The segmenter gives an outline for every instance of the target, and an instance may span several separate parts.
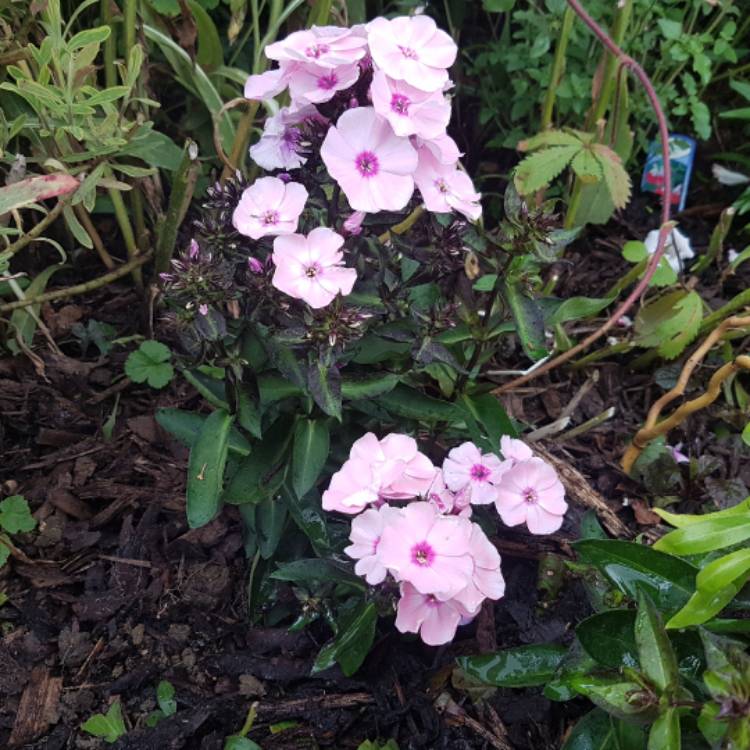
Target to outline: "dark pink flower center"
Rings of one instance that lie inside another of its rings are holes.
[[[274,210],[267,210],[262,214],[261,218],[261,222],[266,226],[274,225],[278,224],[280,219],[278,211]]]
[[[305,55],[312,58],[317,59],[330,50],[329,46],[325,44],[316,44],[309,47],[305,50]]]
[[[435,595],[430,594],[426,597],[425,602],[426,605],[432,607],[438,607],[441,603]]]
[[[379,162],[377,157],[372,151],[364,151],[357,155],[355,162],[356,167],[361,176],[367,178],[373,177],[379,172]]]
[[[538,502],[538,495],[536,490],[532,487],[528,487],[522,491],[522,497],[527,504],[534,504]]]
[[[410,100],[406,95],[395,93],[392,95],[390,107],[396,113],[404,116],[408,115],[408,108],[410,104]]]
[[[424,567],[428,567],[432,565],[435,555],[433,548],[425,541],[417,543],[412,549],[411,554],[412,562],[417,565]]]
[[[306,276],[310,278],[314,278],[319,275],[323,272],[323,268],[317,262],[305,268],[305,272]]]
[[[482,482],[487,481],[491,474],[490,469],[482,464],[476,464],[471,467],[470,474],[471,478],[475,481]]]
[[[399,49],[404,57],[408,59],[417,60],[418,58],[417,52],[412,48],[400,45],[399,44]]]
[[[318,88],[325,90],[330,90],[334,89],[338,82],[338,78],[333,71],[328,74],[322,76],[318,79],[317,84]]]

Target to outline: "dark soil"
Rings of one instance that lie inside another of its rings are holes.
[[[131,750],[174,748],[221,750],[225,737],[240,728],[250,705],[256,701],[258,717],[251,735],[264,749],[355,748],[365,739],[395,738],[403,750],[508,747],[520,750],[556,747],[586,703],[552,704],[537,690],[495,692],[485,704],[474,704],[469,687],[452,682],[455,656],[539,641],[569,642],[572,626],[590,611],[581,587],[572,579],[551,597],[537,587],[539,561],[551,552],[569,558],[584,507],[575,503],[561,533],[543,540],[512,532],[499,540],[508,588],[506,597],[462,631],[452,646],[434,650],[382,623],[376,646],[355,678],[346,678],[336,669],[310,677],[312,661],[328,634],[324,629],[289,634],[286,623],[273,628],[249,624],[246,613],[248,571],[239,516],[232,507],[203,529],[188,531],[183,507],[187,451],[161,430],[152,417],[157,407],[201,408],[199,396],[183,383],[158,392],[120,380],[126,349],[117,347],[106,357],[82,352],[69,331],[74,322],[92,319],[113,324],[121,336],[138,331],[136,299],[125,284],[76,303],[50,306],[42,314],[61,352],[53,354],[41,338],[35,361],[20,357],[0,361],[0,436],[2,492],[26,495],[40,524],[37,531],[21,536],[11,562],[0,571],[0,587],[10,598],[0,611],[0,747],[60,749],[104,746],[79,729],[83,722],[118,697],[130,732],[114,747]],[[542,441],[555,455],[581,471],[634,533],[652,528],[657,520],[643,500],[650,494],[619,472],[618,457],[660,389],[651,370],[633,371],[612,358],[580,371],[556,371],[503,399],[511,415],[538,428],[559,418],[575,394],[581,395],[568,429],[615,406],[615,418],[563,444]],[[627,216],[578,243],[555,270],[560,276],[556,294],[600,296],[626,268],[616,247],[636,231]],[[740,465],[738,444],[716,439],[711,429],[734,418],[725,406],[693,419],[683,439],[691,455],[714,455],[703,482],[690,485],[681,497],[694,504],[727,502],[727,479],[750,485],[750,468]],[[144,722],[156,705],[155,685],[165,678],[176,687],[178,714],[149,729]],[[714,307],[747,278],[704,292]],[[712,226],[702,216],[693,228],[696,245],[704,244]],[[509,349],[503,368],[526,367],[518,353]]]

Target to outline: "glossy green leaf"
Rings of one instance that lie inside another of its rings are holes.
[[[377,373],[370,376],[355,378],[350,378],[344,377],[341,385],[342,397],[346,400],[369,399],[377,397],[390,392],[397,386],[401,378],[400,375],[392,373]]]
[[[224,479],[224,472],[228,451],[229,434],[234,418],[224,410],[217,410],[208,417],[202,426],[197,439],[190,452],[186,493],[188,525],[192,528],[198,528],[210,522],[218,512]]]
[[[568,652],[565,647],[553,644],[535,644],[508,649],[492,654],[458,658],[457,663],[469,675],[489,685],[500,687],[528,687],[542,685],[550,680]]]
[[[226,399],[226,393],[225,382],[223,378],[219,379],[206,374],[197,369],[190,370],[182,369],[181,374],[199,393],[209,403],[219,409],[230,410],[229,405]]]
[[[316,403],[325,413],[341,421],[342,417],[342,391],[341,374],[337,367],[318,361],[312,364],[308,371],[308,389]]]
[[[526,295],[517,283],[506,283],[504,285],[504,295],[516,324],[516,330],[525,353],[532,361],[536,361],[547,355],[542,309],[537,302]]]
[[[650,729],[647,750],[681,750],[682,745],[680,723],[680,717],[677,708],[668,708],[659,715]]]
[[[298,420],[295,427],[292,454],[292,467],[291,476],[293,488],[298,497],[303,497],[315,484],[323,468],[328,457],[330,446],[330,438],[329,429],[326,421],[319,419],[305,419]]]
[[[686,561],[637,543],[617,540],[607,540],[585,539],[574,544],[580,561],[596,566],[621,592],[636,600],[640,589],[646,590],[661,610],[672,612],[683,606],[695,591],[695,578],[699,570]]]
[[[663,509],[654,507],[652,510],[665,521],[676,528],[682,528],[711,519],[720,518],[745,514],[750,514],[750,498],[748,498],[738,504],[720,511],[712,512],[714,513],[693,515],[689,514],[678,514],[672,513]]]
[[[547,325],[552,326],[571,321],[583,320],[594,316],[607,307],[613,300],[613,298],[602,298],[572,297],[561,301],[546,317]]]
[[[285,484],[282,489],[283,495],[291,516],[296,524],[309,540],[316,554],[320,557],[325,557],[331,554],[331,542],[325,513],[321,511],[320,494],[314,490],[310,492],[300,499],[295,492]]]
[[[588,698],[597,706],[618,718],[627,719],[637,718],[644,721],[654,712],[646,706],[642,698],[642,688],[636,683],[618,675],[611,676],[591,674],[574,676],[570,684],[576,692]]]
[[[641,591],[638,597],[638,610],[635,623],[635,638],[638,649],[639,661],[643,672],[656,687],[662,692],[674,693],[678,685],[679,675],[676,655],[667,635],[661,615],[648,595]]]
[[[743,543],[750,538],[750,512],[741,514],[722,516],[689,525],[671,532],[662,538],[653,547],[664,552],[681,555],[691,555],[705,553]]]
[[[263,558],[270,559],[275,553],[282,536],[288,513],[285,503],[278,497],[266,497],[256,506],[255,529],[258,547]]]
[[[416,390],[404,385],[399,385],[390,392],[375,398],[375,402],[394,415],[416,420],[429,422],[442,421],[453,423],[462,417],[461,410],[453,403],[428,396]]]
[[[602,709],[596,708],[579,719],[560,750],[626,750],[619,744],[614,722],[618,721],[612,718]],[[638,750],[643,750],[642,744]]]
[[[638,664],[637,648],[634,634],[635,618],[635,612],[623,609],[600,612],[582,621],[576,628],[576,636],[587,654],[603,666],[616,669],[623,666],[636,668]]]
[[[159,425],[188,448],[193,446],[208,415],[189,411],[171,408],[158,409],[154,417]],[[251,446],[247,438],[234,427],[230,431],[228,446],[230,452],[242,456],[250,455]]]
[[[470,396],[465,394],[462,397],[461,402],[473,417],[483,428],[487,435],[490,451],[495,452],[499,451],[500,438],[506,434],[516,438],[518,434],[498,398],[488,393],[486,394]]]
[[[323,648],[316,659],[312,669],[313,675],[330,667],[334,661],[338,662],[345,676],[352,676],[359,668],[369,652],[374,639],[377,621],[377,610],[374,603],[365,604],[353,621],[336,638],[334,642]]]
[[[256,401],[249,392],[249,387],[245,384],[241,384],[237,391],[237,416],[240,426],[248,432],[254,437],[258,439],[262,438],[262,417]]]
[[[271,578],[298,583],[306,583],[335,581],[362,590],[366,590],[366,584],[363,579],[356,575],[347,567],[332,560],[312,558],[279,564],[276,570],[271,574]]]
[[[37,521],[32,515],[27,500],[22,495],[15,495],[6,498],[0,502],[0,529],[8,533],[13,534],[21,532],[30,532],[36,528]]]

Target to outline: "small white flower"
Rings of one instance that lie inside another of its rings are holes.
[[[675,272],[678,273],[683,269],[684,261],[694,258],[695,254],[691,246],[690,239],[674,228],[667,239],[664,257]],[[659,230],[652,230],[647,235],[644,242],[647,251],[651,256],[655,253],[658,241],[659,234]]]
[[[750,183],[750,176],[744,174],[736,171],[730,170],[718,164],[712,164],[712,172],[715,179],[721,184],[731,186],[740,185]]]

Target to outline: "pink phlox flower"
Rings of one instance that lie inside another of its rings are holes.
[[[366,55],[367,39],[359,32],[348,28],[332,26],[314,26],[309,29],[295,32],[282,40],[266,46],[265,53],[268,58],[274,60],[307,63],[312,63],[325,68],[332,68],[357,62]]]
[[[443,96],[442,92],[425,92],[404,82],[388,78],[381,70],[374,73],[371,89],[372,102],[376,112],[388,120],[396,135],[401,136],[417,135],[426,138],[437,137],[444,133],[450,119],[451,110],[449,101]]]
[[[369,505],[376,503],[379,499],[378,485],[375,479],[369,462],[358,459],[349,459],[344,463],[339,471],[333,474],[329,487],[322,493],[322,508],[327,511],[336,511],[351,515],[360,513]]]
[[[503,435],[500,440],[500,450],[504,459],[512,461],[513,464],[530,459],[533,455],[532,449],[525,443],[521,440],[513,438],[508,435]]]
[[[422,147],[419,151],[418,165],[414,175],[415,182],[422,196],[425,206],[430,212],[449,213],[455,210],[473,221],[478,220],[482,213],[481,194],[477,193],[469,176],[458,167],[441,164],[430,149]]]
[[[355,573],[365,578],[368,584],[375,585],[382,583],[387,574],[387,569],[381,562],[377,552],[384,527],[392,520],[400,515],[400,510],[387,505],[383,505],[378,508],[369,508],[352,520],[351,529],[349,538],[352,544],[346,547],[344,551],[350,558],[357,560],[355,567]]]
[[[461,603],[455,599],[441,600],[434,595],[422,593],[408,582],[403,582],[400,587],[401,597],[398,604],[395,626],[402,633],[418,633],[425,644],[433,646],[441,645],[452,641],[460,624],[466,620],[470,620],[472,613],[467,612]]]
[[[564,488],[554,468],[540,458],[534,457],[516,464],[503,475],[502,481],[497,491],[496,507],[504,523],[510,527],[525,523],[532,534],[547,534],[556,531],[561,527],[564,515],[568,506],[564,499]]]
[[[422,148],[426,148],[439,163],[445,165],[455,167],[462,154],[454,140],[446,133],[430,139],[425,139],[418,136],[413,137],[413,143],[419,152]]]
[[[276,177],[264,177],[257,180],[249,187],[244,190],[237,206],[234,211],[232,220],[235,227],[239,232],[256,240],[264,236],[290,234],[296,231],[299,219],[309,194],[303,185],[295,182],[285,183]]]
[[[311,143],[306,141],[306,132],[311,125],[321,125],[327,122],[312,105],[284,107],[266,121],[260,140],[249,148],[250,156],[258,165],[267,170],[300,168],[307,160],[307,152]]]
[[[668,448],[672,457],[677,464],[684,463],[689,463],[690,459],[687,455],[682,452],[683,445],[682,441],[674,446],[667,445],[667,449]]]
[[[352,208],[357,211],[376,212],[383,210],[399,210],[405,207],[412,195],[414,187],[413,174],[417,165],[417,154],[408,139],[396,136],[387,121],[379,117],[371,106],[346,110],[340,117],[335,127],[329,129],[321,147],[321,156],[330,174],[342,188]]]
[[[402,16],[390,20],[380,17],[367,24],[369,50],[375,64],[391,78],[405,81],[416,88],[426,91],[441,91],[448,80],[447,70],[455,61],[457,54],[457,45],[447,33],[439,29],[432,17],[422,16]]]
[[[467,518],[472,515],[472,508],[470,502],[470,493],[467,487],[455,493],[447,487],[444,481],[442,470],[437,470],[432,483],[424,498],[436,507],[439,512],[445,515],[456,515]]]
[[[244,95],[246,99],[258,101],[266,101],[281,93],[289,86],[290,79],[299,66],[298,63],[284,63],[279,68],[259,74],[250,75],[246,81],[244,88]]]
[[[365,211],[354,211],[344,222],[342,226],[342,231],[346,234],[354,236],[361,234],[362,228],[362,224],[366,216]]]
[[[471,504],[490,504],[496,500],[497,492],[497,487],[505,473],[510,467],[510,463],[501,461],[495,454],[483,454],[472,442],[466,442],[451,450],[445,460],[442,467],[444,480],[448,488],[455,492],[466,490],[469,494]]]
[[[498,600],[505,594],[505,583],[501,570],[501,558],[495,547],[478,524],[473,523],[470,544],[474,567],[471,579],[466,588],[454,597],[470,612],[478,612],[484,599]]]
[[[355,84],[359,77],[360,71],[359,66],[355,63],[332,68],[315,65],[304,65],[299,67],[291,77],[289,81],[290,92],[294,100],[315,103],[327,102],[333,98],[337,92],[348,89]]]
[[[473,563],[470,552],[471,522],[463,518],[441,515],[431,503],[416,501],[406,506],[398,517],[389,522],[383,530],[378,550],[380,561],[401,580],[408,581],[421,593],[438,595],[442,599],[448,599],[465,588],[473,573]]]
[[[272,257],[275,267],[272,286],[293,297],[304,300],[313,308],[320,308],[329,304],[339,293],[345,296],[351,292],[357,276],[355,269],[345,267],[341,248],[344,242],[344,238],[329,228],[319,227],[312,230],[307,236],[296,234],[276,238]]]

